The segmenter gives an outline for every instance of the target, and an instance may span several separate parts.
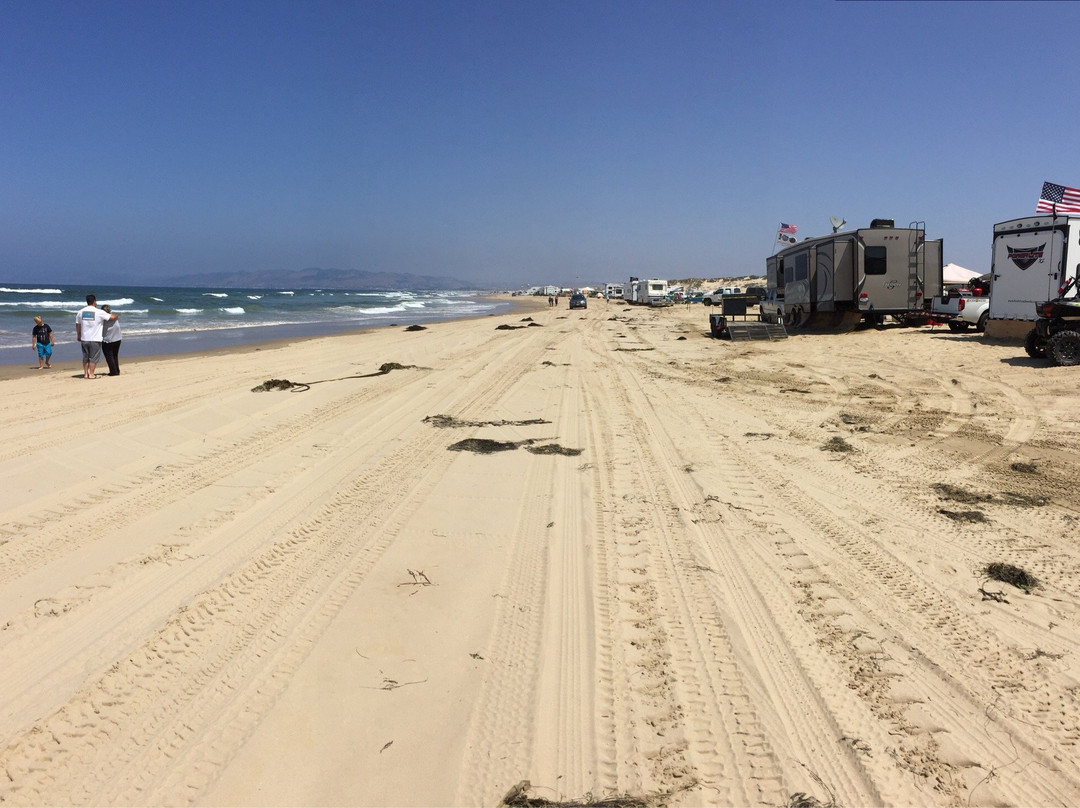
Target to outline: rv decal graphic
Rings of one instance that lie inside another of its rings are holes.
[[[1028,249],[1007,247],[1009,259],[1022,270],[1026,270],[1037,261],[1042,260],[1045,243],[1036,248],[1030,248]]]

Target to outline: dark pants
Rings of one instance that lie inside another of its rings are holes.
[[[109,370],[109,375],[119,375],[120,371],[119,368],[118,356],[121,340],[114,342],[102,342],[102,348]]]

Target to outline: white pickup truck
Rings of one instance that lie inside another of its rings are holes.
[[[989,314],[989,296],[974,296],[970,290],[954,290],[933,299],[931,314],[931,320],[945,323],[952,332],[962,332],[974,327],[979,332],[984,331]]]
[[[722,306],[724,296],[741,295],[743,290],[739,287],[723,287],[707,293],[702,296],[702,303],[707,306],[711,305]]]

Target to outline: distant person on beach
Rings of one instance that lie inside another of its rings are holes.
[[[102,339],[102,350],[109,368],[108,376],[116,376],[120,375],[118,356],[122,336],[120,325],[117,318],[103,322]],[[110,306],[106,304],[101,307],[104,312],[112,314]]]
[[[549,307],[555,306],[554,305],[554,300],[553,296],[549,296],[548,299],[548,303]]]
[[[39,364],[38,369],[51,368],[51,359],[54,343],[53,333],[51,327],[43,321],[40,316],[34,316],[35,325],[32,331],[33,345],[37,352]]]
[[[80,344],[83,360],[84,379],[96,379],[96,365],[100,362],[102,354],[102,342],[103,324],[107,321],[117,319],[119,315],[108,313],[96,307],[96,295],[90,294],[86,296],[87,305],[78,311],[75,318],[76,336]]]

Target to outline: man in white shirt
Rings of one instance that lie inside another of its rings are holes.
[[[90,294],[86,296],[87,305],[78,311],[75,318],[76,335],[81,347],[83,360],[84,378],[89,379],[98,379],[95,372],[97,363],[101,361],[102,351],[103,322],[118,319],[118,314],[104,312],[96,307],[96,295]]]

